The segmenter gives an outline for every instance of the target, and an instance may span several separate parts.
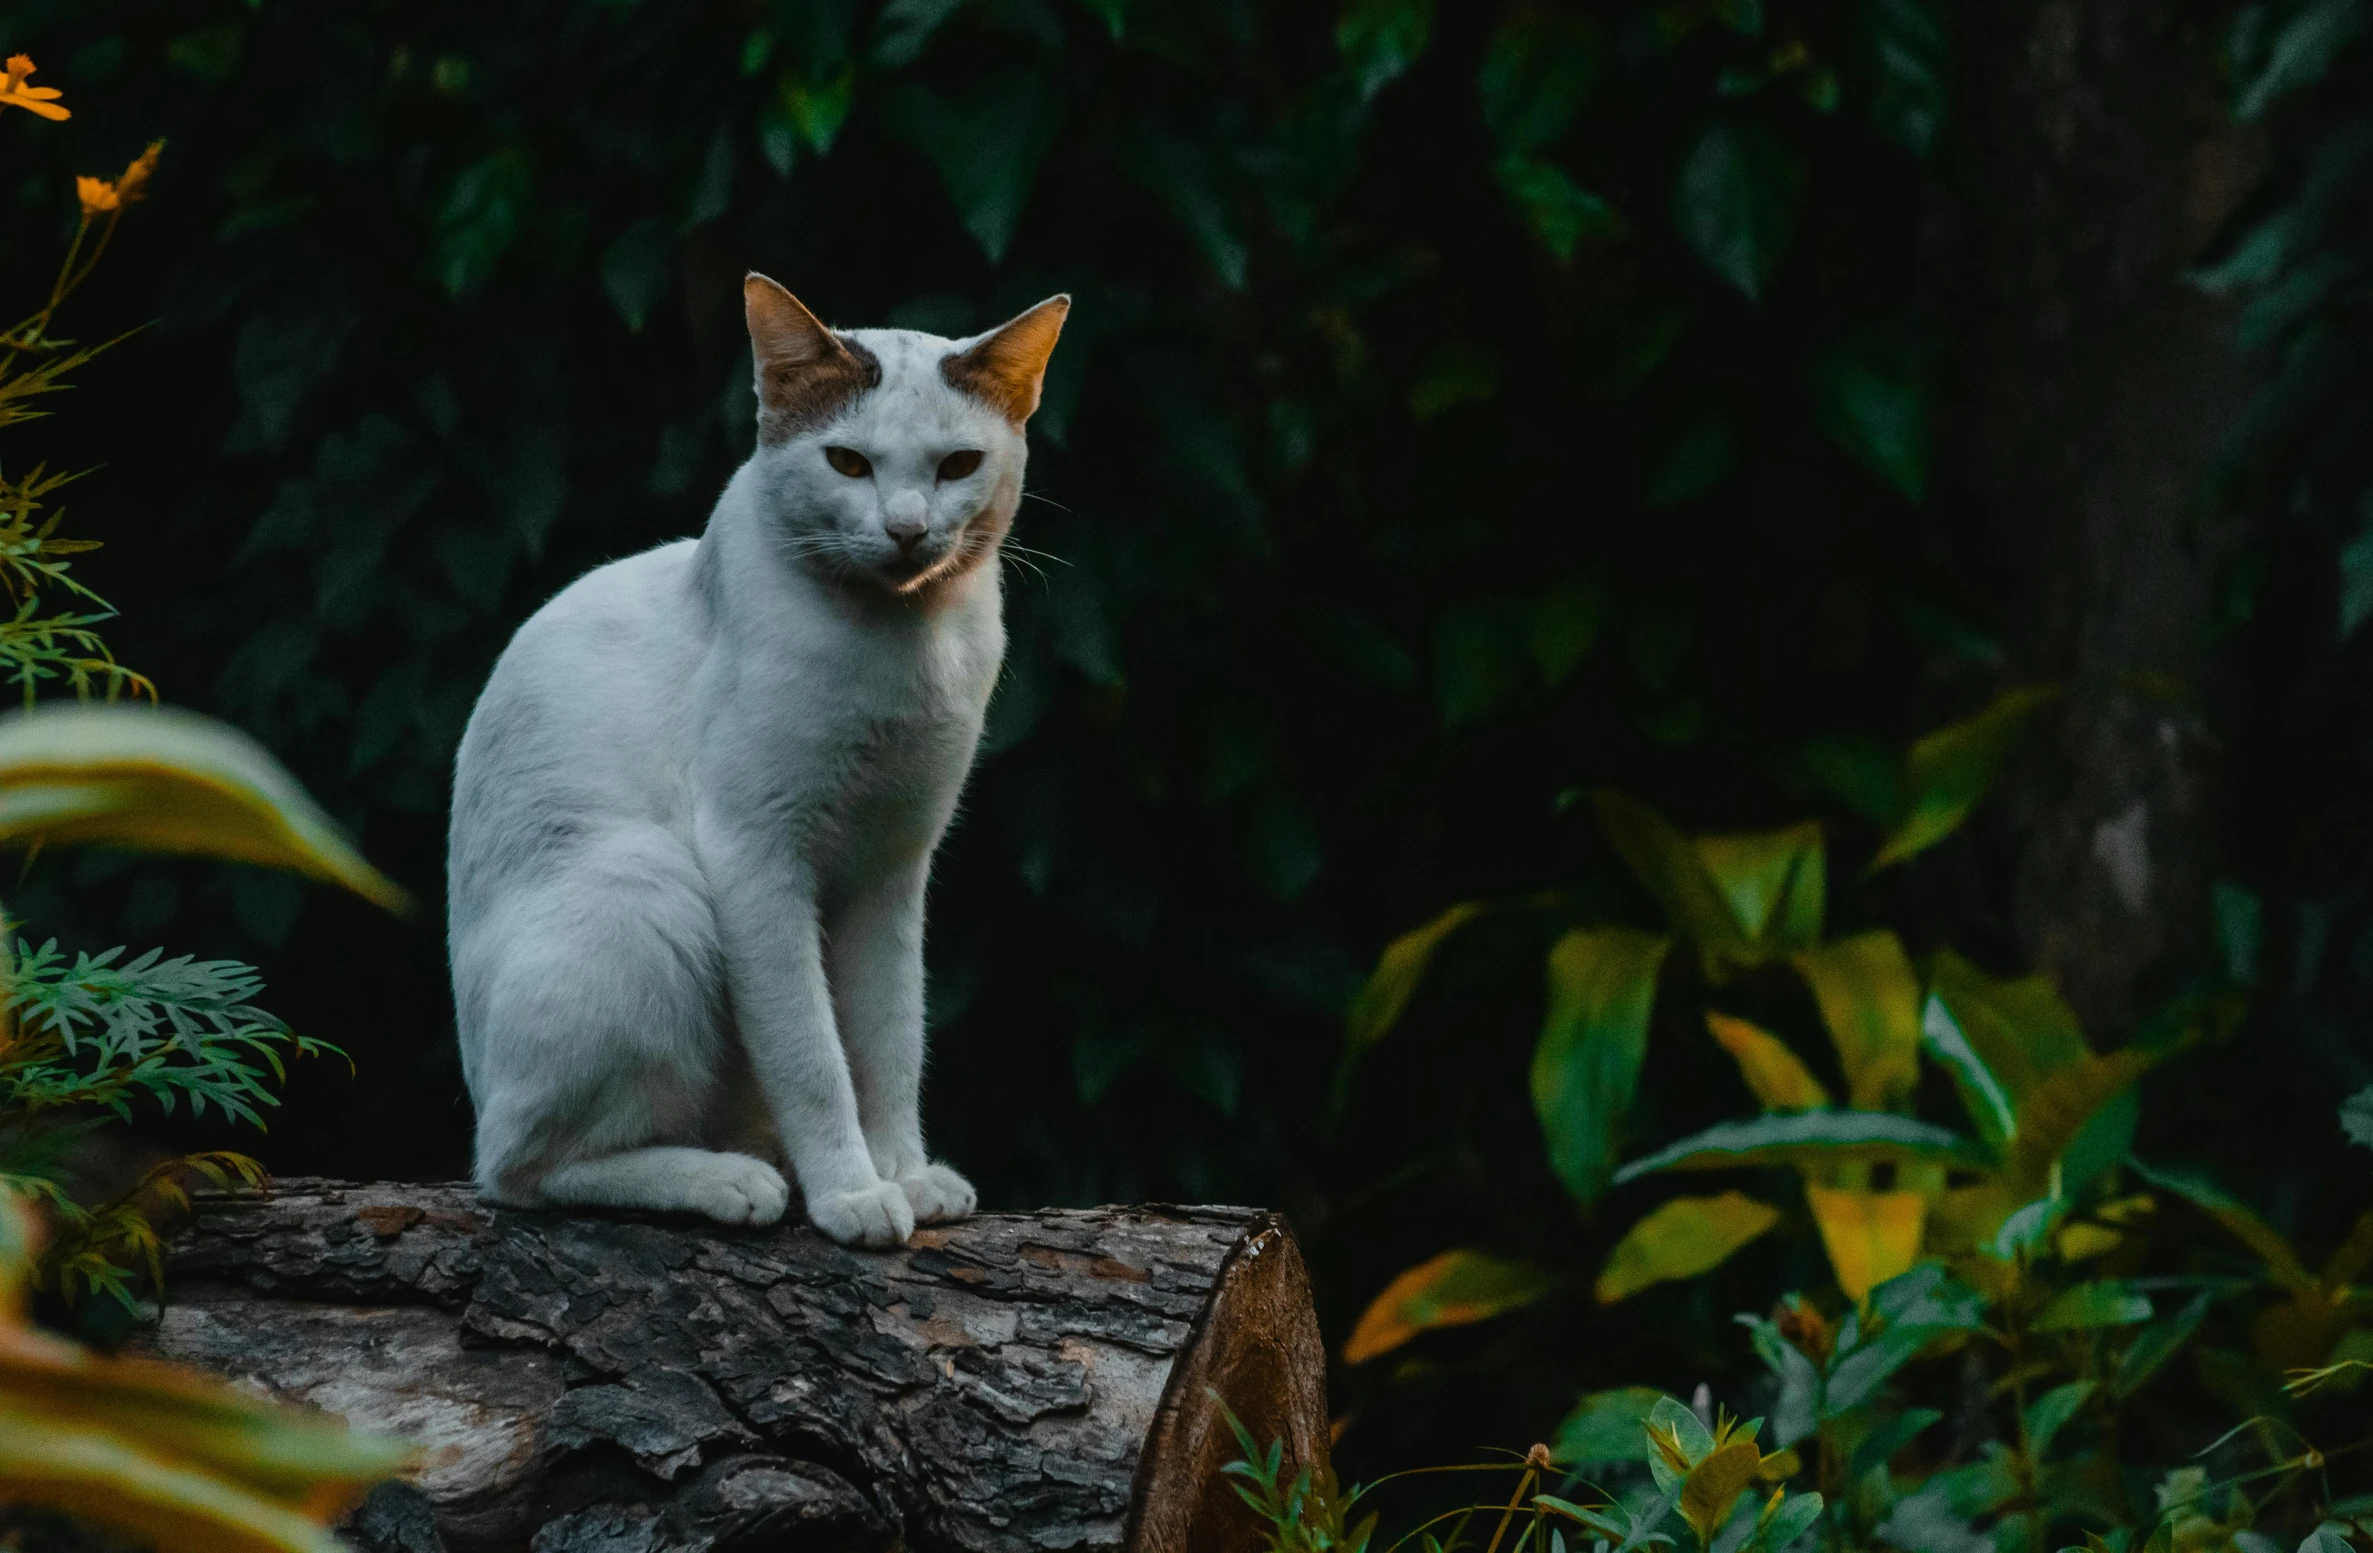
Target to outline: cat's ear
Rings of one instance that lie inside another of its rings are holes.
[[[1017,316],[943,362],[943,375],[950,384],[986,402],[1019,428],[1038,407],[1044,372],[1072,303],[1068,295],[1057,295]]]
[[[850,399],[879,381],[879,367],[868,355],[862,357],[824,325],[786,289],[761,273],[749,272],[744,282],[745,316],[752,347],[760,407],[761,436],[771,441],[828,418]]]

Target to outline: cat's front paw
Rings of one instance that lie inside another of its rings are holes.
[[[687,1172],[683,1182],[684,1208],[724,1224],[765,1226],[777,1223],[784,1215],[791,1195],[785,1179],[776,1168],[754,1157],[733,1153],[708,1155],[709,1168]]]
[[[912,1233],[917,1218],[904,1190],[896,1182],[880,1181],[853,1191],[818,1194],[808,1198],[809,1219],[826,1235],[840,1244],[882,1248],[903,1244]]]
[[[927,1163],[896,1177],[896,1184],[903,1192],[918,1225],[953,1221],[968,1217],[974,1210],[977,1200],[975,1189],[965,1178],[945,1165]]]

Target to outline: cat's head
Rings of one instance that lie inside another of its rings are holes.
[[[831,331],[772,279],[752,272],[745,280],[745,310],[754,357],[759,408],[758,466],[784,552],[812,570],[895,595],[925,598],[994,557],[1018,507],[1026,457],[1025,423],[1038,404],[1043,373],[1071,304],[1060,295],[973,339],[955,340],[908,330]]]

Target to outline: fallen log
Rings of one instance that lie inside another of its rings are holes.
[[[170,1248],[170,1300],[146,1346],[274,1395],[415,1437],[429,1454],[412,1480],[378,1489],[343,1534],[368,1553],[715,1553],[764,1548],[990,1553],[1067,1549],[1184,1553],[1257,1548],[1258,1528],[1219,1472],[1237,1449],[1212,1392],[1299,1464],[1323,1462],[1327,1444],[1323,1358],[1298,1249],[1274,1214],[1227,1207],[1148,1207],[995,1215],[923,1230],[889,1253],[844,1249],[803,1226],[743,1231],[696,1222],[577,1217],[480,1206],[466,1185],[369,1185],[286,1178],[268,1197],[212,1198]]]

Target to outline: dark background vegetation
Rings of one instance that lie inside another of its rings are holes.
[[[272,1007],[357,1062],[300,1072],[260,1154],[279,1171],[460,1176],[469,1140],[438,931],[451,748],[487,667],[518,620],[585,567],[695,529],[752,434],[738,278],[764,269],[832,321],[970,333],[1058,289],[1077,299],[1049,384],[1007,598],[1014,643],[979,772],[934,893],[932,1135],[998,1207],[1129,1198],[1268,1200],[1295,1216],[1333,1338],[1391,1273],[1454,1242],[1518,1250],[1586,1275],[1647,1196],[1579,1217],[1546,1169],[1523,1091],[1545,941],[1519,921],[1460,942],[1331,1118],[1343,1004],[1383,943],[1453,900],[1562,886],[1605,915],[1651,918],[1571,793],[1619,785],[1699,831],[1823,818],[1839,861],[1838,930],[1883,921],[2001,971],[2048,969],[2108,1046],[2223,955],[2259,989],[2243,1033],[2147,1084],[2143,1146],[2206,1166],[2304,1242],[2328,1246],[2363,1203],[2330,1104],[2373,1076],[2373,683],[2356,623],[2373,609],[2367,442],[2368,64],[2361,6],[2107,0],[1260,4],[1243,0],[742,0],[728,3],[10,0],[0,35],[72,95],[70,124],[0,116],[0,284],[28,297],[73,227],[72,173],[111,173],[157,135],[166,159],[69,332],[142,326],[6,457],[101,466],[71,502],[126,662],[265,739],[425,906],[409,924],[265,874],[94,857],[42,860],[9,901],[34,935],[237,955],[265,968]],[[1360,1462],[1539,1435],[1584,1385],[1640,1380],[1681,1391],[1742,1360],[1728,1313],[1822,1276],[1775,1246],[1641,1310],[1544,1312],[1435,1341],[1392,1374],[1345,1377]],[[1851,799],[1856,758],[2046,680],[2070,691],[1968,831],[1874,886],[1847,883],[1878,834]],[[1657,1143],[1740,1105],[1728,1058],[1679,1027],[1654,1041],[1634,1143]],[[2134,894],[2104,864],[2103,826],[2141,829],[2151,867]]]

